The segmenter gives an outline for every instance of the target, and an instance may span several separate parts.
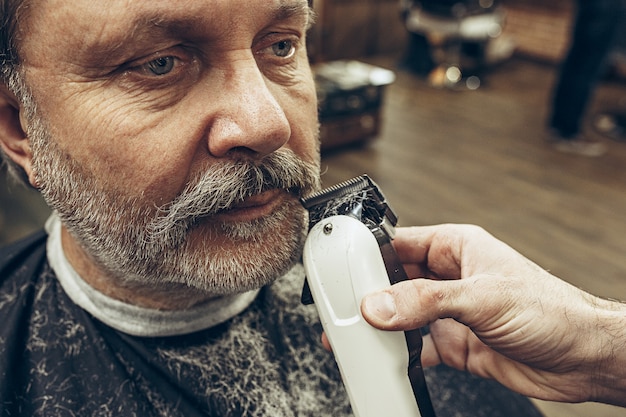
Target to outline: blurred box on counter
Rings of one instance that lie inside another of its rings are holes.
[[[353,60],[344,60],[321,63],[313,66],[313,71],[315,76],[321,126],[320,131],[321,147],[323,151],[353,143],[364,142],[377,136],[381,126],[381,114],[385,87],[395,81],[395,75],[392,71]]]

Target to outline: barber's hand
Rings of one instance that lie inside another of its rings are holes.
[[[475,226],[443,225],[442,226],[398,228],[394,245],[411,279],[366,297],[362,304],[363,315],[370,324],[381,329],[392,330],[409,330],[430,324],[430,335],[425,338],[422,360],[425,367],[442,363],[487,378],[494,378],[510,388],[525,395],[548,400],[574,402],[591,400],[626,405],[626,309],[623,304],[603,300],[582,291],[553,276],[483,230]]]

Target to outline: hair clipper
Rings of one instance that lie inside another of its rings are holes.
[[[366,174],[322,191],[301,201],[309,213],[310,230],[304,247],[303,260],[307,279],[303,293],[303,303],[315,303],[325,332],[329,340],[353,409],[355,416],[435,417],[434,411],[426,385],[420,359],[422,344],[422,335],[419,329],[402,333],[378,330],[367,323],[360,314],[362,296],[408,278],[391,244],[398,219],[378,187]]]

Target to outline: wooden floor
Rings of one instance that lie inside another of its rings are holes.
[[[332,152],[323,156],[324,184],[330,185],[367,172],[381,187],[400,216],[400,225],[418,225],[448,222],[474,223],[481,225],[551,271],[578,286],[603,296],[626,300],[626,145],[607,141],[611,151],[605,156],[597,159],[565,155],[553,150],[544,143],[544,129],[550,91],[555,75],[555,68],[530,62],[514,60],[501,66],[490,73],[478,91],[449,91],[430,88],[424,81],[401,71],[397,72],[397,81],[386,90],[383,130],[380,137],[364,146]],[[42,224],[47,214],[37,197],[18,189],[8,192],[2,179],[0,186],[0,243],[16,239]],[[540,406],[548,417],[573,416],[614,417],[626,415],[626,410],[597,404],[565,405],[541,402]],[[626,108],[626,84],[604,82],[598,88],[590,114],[605,109]],[[393,59],[380,58],[369,61],[393,69]]]

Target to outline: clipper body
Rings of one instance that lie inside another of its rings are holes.
[[[386,332],[373,328],[360,315],[360,302],[364,295],[390,285],[376,239],[366,226],[352,217],[340,215],[324,219],[311,229],[304,251],[304,263],[311,292],[318,310],[323,327],[330,342],[356,417],[382,417],[386,416],[403,417],[415,417],[420,415],[407,375],[408,355],[403,332]]]
[[[365,175],[343,183],[303,200],[303,206],[309,210],[311,228],[304,247],[303,260],[307,281],[303,294],[303,303],[311,296],[317,308],[323,327],[331,345],[356,417],[435,417],[420,361],[422,337],[419,329],[407,332],[392,332],[377,330],[364,320],[360,311],[361,300],[367,294],[406,279],[406,274],[391,244],[397,221],[397,217],[374,182]]]

